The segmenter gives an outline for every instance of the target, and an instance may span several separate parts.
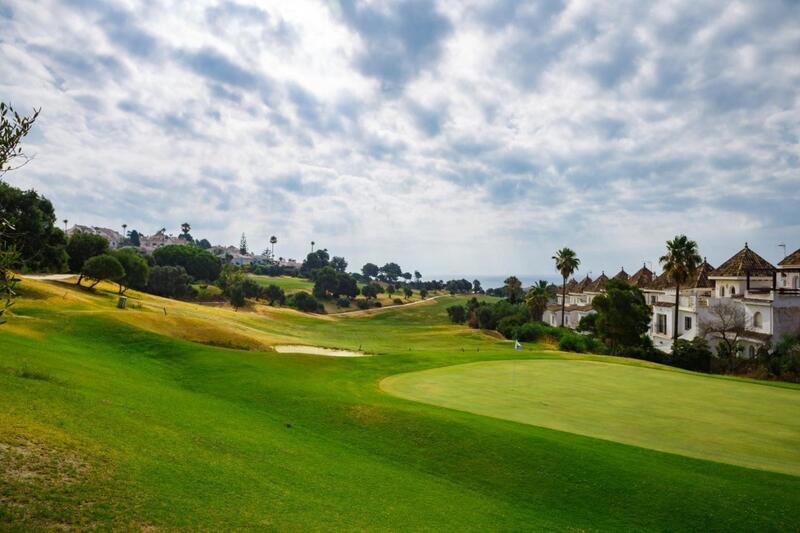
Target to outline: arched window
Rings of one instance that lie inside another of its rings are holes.
[[[725,288],[726,287],[722,286],[720,288],[720,297],[724,297],[725,295]]]
[[[730,289],[730,293],[732,297],[734,295],[736,294],[736,290],[735,287],[732,286]]]
[[[761,312],[756,312],[753,316],[753,325],[755,328],[759,328],[763,327],[763,320]]]

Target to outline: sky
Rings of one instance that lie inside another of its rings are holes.
[[[397,261],[405,269],[433,273],[527,274],[552,272],[554,250],[569,245],[583,261],[578,274],[637,270],[645,261],[656,267],[666,239],[685,232],[716,267],[746,243],[774,263],[800,245],[800,1],[529,2],[495,1],[199,1],[1,0],[0,11],[0,98],[21,111],[42,107],[41,115],[24,146],[34,161],[5,177],[9,183],[42,192],[71,223],[119,228],[123,223],[148,235],[163,227],[177,234],[182,221],[191,223],[193,236],[236,245],[242,232],[259,252],[275,234],[277,256],[302,258],[312,242],[348,259],[355,270],[365,262]]]

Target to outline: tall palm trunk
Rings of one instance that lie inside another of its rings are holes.
[[[680,295],[680,287],[679,283],[676,283],[676,289],[675,306],[674,319],[673,342],[676,342],[678,339],[679,311]]]
[[[565,325],[565,306],[566,286],[567,278],[563,276],[562,293],[562,306],[561,327],[563,328]]]

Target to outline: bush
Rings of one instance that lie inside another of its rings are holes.
[[[193,296],[196,292],[190,284],[191,278],[183,267],[163,266],[156,266],[150,269],[148,280],[147,291],[156,295],[174,298],[184,298]]]
[[[394,298],[393,300],[393,304],[396,305],[402,305],[403,303],[402,299],[398,298]]]
[[[526,323],[525,319],[517,315],[511,315],[503,318],[498,321],[495,329],[504,336],[509,339],[514,338],[515,331],[522,325]]]
[[[383,307],[382,306],[382,303],[378,301],[374,302],[374,307],[379,308]]]
[[[711,363],[712,354],[707,342],[701,337],[697,337],[690,341],[679,339],[673,343],[671,354],[666,358],[669,365],[689,370],[705,372],[709,372]]]
[[[587,342],[585,337],[579,334],[571,332],[566,332],[561,337],[559,341],[559,350],[582,353],[587,352]]]
[[[245,297],[250,298],[258,298],[261,294],[261,286],[251,278],[245,277],[241,282],[241,286],[244,293]]]
[[[219,277],[221,269],[221,263],[214,255],[207,251],[195,246],[183,245],[168,245],[157,249],[153,252],[153,256],[156,262],[159,266],[179,266],[184,268],[189,275],[198,280],[214,281]]]
[[[358,308],[364,310],[369,308],[370,304],[368,300],[364,299],[356,299],[355,301]]]
[[[109,254],[105,254],[89,258],[84,264],[81,272],[81,276],[95,280],[90,286],[90,288],[96,286],[101,280],[117,281],[121,279],[125,276],[125,271],[119,261],[113,256]]]
[[[237,309],[244,306],[246,302],[245,281],[241,281],[231,286],[228,290],[228,294],[229,300],[234,309]]]
[[[351,301],[349,297],[345,296],[340,296],[336,301],[336,306],[342,308],[342,307],[346,308],[349,308],[351,304]]]
[[[283,289],[274,284],[270,284],[270,285],[266,287],[262,287],[260,293],[260,297],[267,300],[270,305],[274,305],[276,301],[281,305],[285,304],[286,298],[285,293]]]
[[[527,322],[516,327],[512,333],[512,337],[520,341],[529,342],[536,341],[545,336],[548,335],[555,337],[560,337],[561,333],[557,328],[553,328],[540,322]]]
[[[290,306],[304,312],[323,312],[325,307],[313,296],[304,292],[299,292],[289,297],[288,302]]]
[[[466,318],[466,310],[464,306],[456,304],[456,305],[449,306],[446,310],[450,319],[451,323],[461,324],[465,322]]]

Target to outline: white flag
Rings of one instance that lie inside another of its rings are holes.
[[[517,351],[521,350],[522,346],[518,340],[516,340],[515,343],[514,349]]]

